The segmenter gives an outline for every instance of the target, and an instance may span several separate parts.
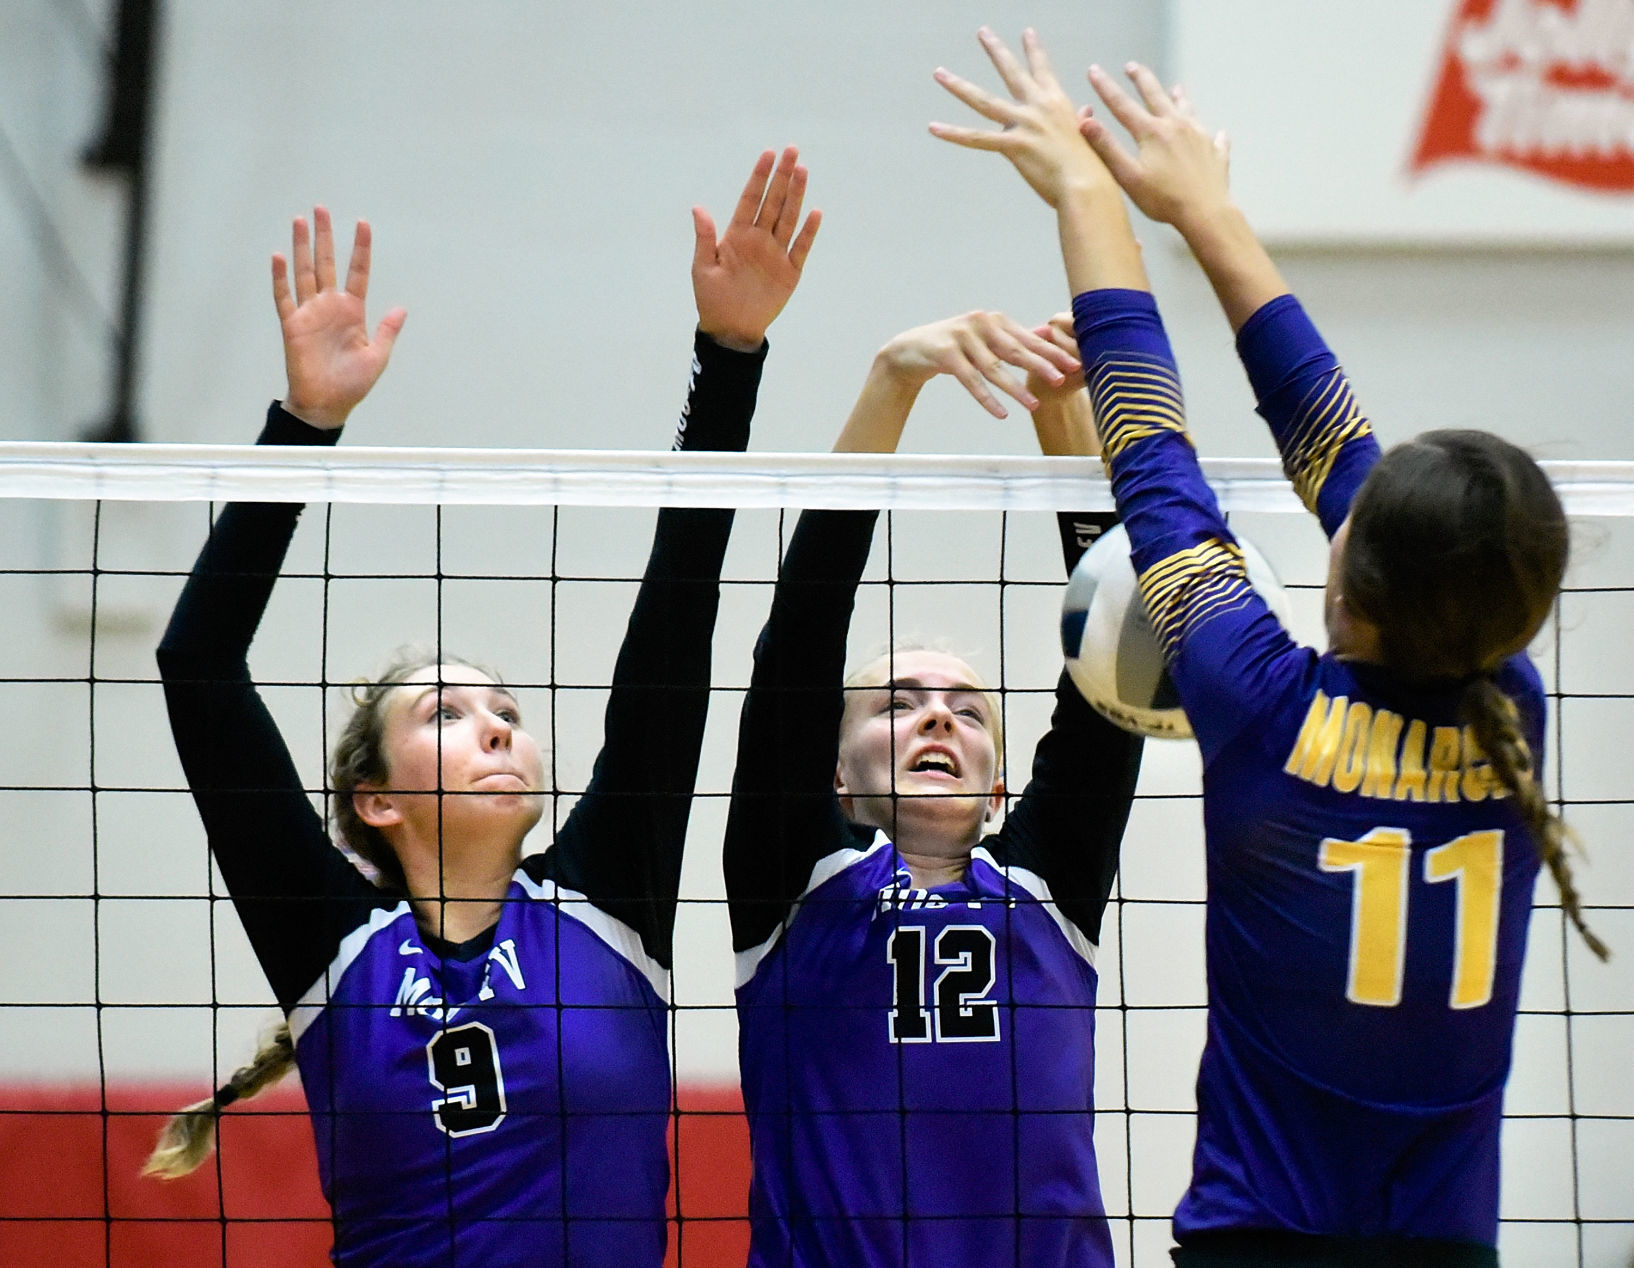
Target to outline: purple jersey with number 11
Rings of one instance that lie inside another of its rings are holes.
[[[1335,1237],[1428,1239],[1493,1245],[1497,1238],[1499,1131],[1538,856],[1523,820],[1458,715],[1461,683],[1410,682],[1380,666],[1340,659],[1294,643],[1247,581],[1241,552],[1202,476],[1185,430],[1173,361],[1149,294],[1112,290],[1078,296],[1074,315],[1107,459],[1145,600],[1203,754],[1208,890],[1209,1027],[1198,1080],[1199,1121],[1192,1182],[1174,1217],[1176,1238],[1213,1230],[1278,1230]],[[1294,299],[1281,296],[1243,325],[1238,347],[1295,488],[1332,536],[1379,452],[1342,371]],[[1521,734],[1541,759],[1545,706],[1537,671],[1523,655],[1502,665],[1496,681],[1518,707]]]

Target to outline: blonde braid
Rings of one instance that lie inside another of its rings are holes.
[[[1609,949],[1586,925],[1567,855],[1567,844],[1576,840],[1569,827],[1552,810],[1535,775],[1531,753],[1519,729],[1516,705],[1488,674],[1476,677],[1465,689],[1462,703],[1465,719],[1499,779],[1515,798],[1516,805],[1532,834],[1537,852],[1556,882],[1563,909],[1592,952],[1603,961],[1610,959]]]
[[[186,1107],[167,1122],[141,1172],[167,1180],[179,1178],[192,1172],[207,1158],[214,1146],[217,1124],[222,1110],[236,1101],[254,1096],[283,1077],[295,1063],[294,1044],[286,1021],[276,1027],[262,1043],[251,1062],[235,1071],[226,1084],[209,1098]]]

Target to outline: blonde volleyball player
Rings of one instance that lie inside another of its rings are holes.
[[[1037,745],[1030,780],[996,832],[989,829],[1005,800],[1000,702],[965,661],[936,649],[900,647],[844,676],[852,603],[873,540],[876,512],[806,510],[788,544],[743,710],[724,861],[738,978],[741,1071],[753,1162],[750,1265],[1064,1265],[1109,1268],[1113,1260],[1093,1148],[1095,951],[1138,771],[1142,741],[1101,719],[1062,675],[1049,731]],[[1002,391],[1029,408],[1046,452],[1093,453],[1094,440],[1066,321],[1032,332],[996,315],[977,313],[903,333],[881,349],[836,449],[893,452],[920,388],[935,374],[952,374],[995,416]],[[1076,517],[1062,517],[1068,568],[1087,540]],[[1008,375],[1007,365],[1029,372],[1025,386]]]
[[[234,503],[222,512],[189,579],[158,652],[176,744],[216,861],[288,1024],[266,1054],[199,1111],[203,1118],[296,1062],[311,1111],[323,1189],[334,1210],[334,1261],[347,1265],[527,1264],[655,1268],[665,1259],[671,1090],[665,998],[683,843],[707,708],[719,575],[733,516],[729,510],[664,509],[615,668],[601,749],[587,790],[546,850],[523,857],[523,840],[542,815],[543,758],[511,691],[493,675],[435,651],[399,662],[361,693],[331,761],[340,836],[379,876],[369,881],[333,845],[247,668],[247,652],[280,571],[301,507]],[[724,234],[697,208],[693,283],[699,316],[690,391],[678,448],[744,449],[766,349],[764,333],[796,288],[819,218],[799,219],[807,176],[793,148],[760,156]],[[329,216],[320,208],[313,229],[296,220],[292,262],[274,257],[274,287],[283,333],[290,392],[270,408],[262,444],[329,445],[383,370],[404,314],[393,309],[371,337],[363,318],[370,268],[370,230],[360,223],[345,283],[338,280]],[[149,1167],[173,1175],[198,1159],[184,1143]]]

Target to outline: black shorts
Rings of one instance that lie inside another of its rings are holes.
[[[1497,1268],[1499,1261],[1495,1247],[1464,1242],[1422,1239],[1325,1237],[1270,1230],[1244,1230],[1195,1233],[1170,1253],[1177,1268]]]

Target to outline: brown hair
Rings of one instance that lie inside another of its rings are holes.
[[[409,891],[406,876],[393,848],[379,829],[365,822],[358,814],[352,796],[364,784],[387,785],[389,781],[388,763],[383,744],[387,704],[392,689],[427,667],[445,664],[461,665],[481,672],[497,683],[503,681],[492,670],[458,656],[421,645],[401,648],[376,678],[354,684],[350,691],[353,709],[333,747],[328,771],[335,828],[340,841],[374,869],[381,888],[404,896]]]
[[[1608,958],[1607,947],[1586,927],[1566,854],[1570,830],[1551,808],[1535,776],[1534,758],[1521,732],[1515,703],[1498,687],[1493,675],[1507,657],[1523,649],[1541,628],[1559,593],[1569,557],[1569,526],[1559,498],[1536,462],[1520,448],[1489,433],[1471,430],[1430,431],[1387,452],[1368,475],[1353,502],[1338,580],[1346,605],[1378,628],[1383,663],[1409,680],[1463,679],[1462,716],[1529,828],[1537,851],[1558,885],[1564,910],[1597,956]]]

